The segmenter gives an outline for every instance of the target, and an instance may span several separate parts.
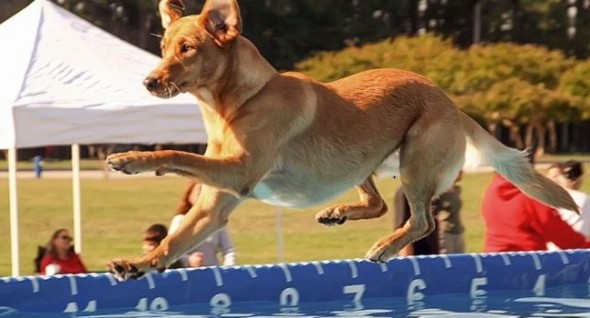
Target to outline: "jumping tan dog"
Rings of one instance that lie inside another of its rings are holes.
[[[178,231],[167,237],[156,250],[134,261],[114,260],[108,267],[120,279],[137,278],[149,271],[166,267],[185,252],[225,225],[232,210],[247,198],[255,198],[272,205],[297,208],[318,205],[355,186],[360,196],[360,202],[330,207],[316,214],[317,221],[327,225],[341,224],[345,221],[381,217],[387,210],[386,203],[379,194],[373,181],[374,173],[399,175],[413,213],[406,225],[375,243],[366,254],[367,259],[381,263],[393,257],[403,246],[433,231],[433,220],[429,210],[431,199],[449,188],[464,163],[466,142],[470,142],[495,169],[529,195],[552,206],[578,210],[567,192],[532,169],[524,153],[504,146],[458,109],[432,81],[413,73],[392,68],[367,71],[325,85],[297,73],[279,74],[259,53],[253,44],[241,35],[242,23],[237,2],[233,0],[207,0],[201,15],[182,17],[183,3],[179,0],[161,0],[160,8],[166,33],[162,41],[162,62],[143,82],[151,93],[162,98],[170,98],[181,93],[190,93],[197,98],[208,134],[208,147],[204,156],[178,151],[131,152],[111,155],[106,159],[113,169],[129,174],[153,170],[159,175],[171,172],[202,182],[202,193]]]

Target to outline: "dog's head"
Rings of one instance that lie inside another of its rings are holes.
[[[184,3],[180,0],[161,0],[159,6],[163,26],[165,30],[164,36],[161,41],[162,61],[144,80],[144,85],[154,95],[164,98],[172,97],[182,92],[194,92],[198,87],[208,85],[219,80],[227,66],[232,45],[241,33],[241,19],[239,9],[236,0],[206,0],[201,14],[183,17]]]

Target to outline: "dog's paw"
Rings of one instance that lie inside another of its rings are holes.
[[[381,248],[376,249],[372,248],[366,253],[365,258],[366,259],[372,262],[379,263],[384,263],[388,261],[391,257],[387,256],[386,250]]]
[[[106,158],[106,162],[112,170],[118,171],[127,174],[136,174],[142,172],[156,169],[150,165],[150,160],[151,156],[149,152],[128,151],[130,152],[118,153],[110,155]]]
[[[346,222],[346,216],[341,215],[338,208],[327,208],[316,214],[315,219],[316,217],[317,223],[318,222],[327,226],[340,225]]]
[[[370,261],[378,263],[384,263],[397,256],[399,252],[405,245],[399,238],[399,231],[396,231],[390,236],[385,237],[374,243],[372,247],[366,252],[365,259]]]
[[[113,274],[116,279],[120,281],[125,281],[131,279],[138,279],[144,276],[146,273],[145,271],[139,270],[137,266],[125,260],[114,260],[107,264],[108,271]]]

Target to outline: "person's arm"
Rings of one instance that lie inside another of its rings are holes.
[[[588,238],[590,238],[590,199],[587,199],[584,203],[580,210],[580,217],[579,232],[581,233]]]
[[[46,269],[47,265],[51,264],[52,261],[50,256],[47,254],[45,255],[44,255],[40,263],[40,273],[41,275],[45,275],[46,273]]]
[[[168,233],[169,235],[175,232],[179,227],[181,223],[183,218],[184,218],[184,214],[176,214],[172,219],[168,229]]]
[[[544,205],[535,201],[531,201],[532,208],[533,219],[537,220],[530,225],[537,228],[538,234],[542,236],[547,242],[552,242],[557,246],[562,249],[590,248],[590,241],[587,241],[583,235],[577,232],[561,218],[558,211],[553,208]]]
[[[198,185],[197,184],[194,180],[190,180],[186,187],[182,197],[181,201],[178,206],[176,212],[178,214],[185,214],[192,208],[194,201],[195,203],[196,197],[191,199],[191,195],[193,192],[194,187]]]
[[[222,228],[218,233],[219,237],[219,244],[222,251],[223,259],[223,265],[227,266],[231,266],[236,264],[236,255],[234,247],[232,242],[229,236],[229,234],[226,228]]]
[[[80,266],[83,271],[83,273],[88,273],[88,271],[83,261],[82,260],[81,255],[77,254],[75,254],[78,260]]]
[[[414,251],[413,243],[410,243],[405,246],[398,252],[398,256],[411,256],[415,254]]]
[[[186,254],[183,256],[183,260],[186,264],[186,265],[182,267],[192,267],[190,268],[202,267],[204,263],[204,256],[202,252],[195,252],[191,254],[190,255]]]

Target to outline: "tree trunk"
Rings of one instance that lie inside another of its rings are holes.
[[[531,147],[533,144],[534,134],[533,136],[534,131],[534,127],[532,123],[527,124],[527,125],[525,137],[525,143],[526,147]]]
[[[497,138],[497,123],[490,123],[488,126],[488,130],[493,136]]]
[[[522,137],[520,133],[520,128],[518,124],[513,121],[509,119],[504,119],[502,122],[503,125],[509,129],[510,141],[513,146],[518,149],[522,149],[525,148],[524,143]]]
[[[557,143],[558,145],[557,138],[556,123],[552,120],[547,123],[548,134],[549,138],[549,144],[548,148],[550,152],[556,152],[557,150]]]
[[[408,35],[414,35],[418,32],[419,25],[418,4],[418,0],[412,0],[408,1],[408,20],[409,22],[407,26],[406,33]]]
[[[536,130],[536,133],[538,144],[536,151],[535,156],[536,157],[542,156],[545,152],[546,146],[546,133],[547,131],[546,126],[541,123],[537,123],[535,126]]]

